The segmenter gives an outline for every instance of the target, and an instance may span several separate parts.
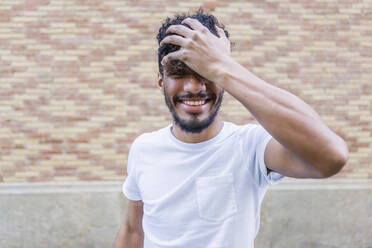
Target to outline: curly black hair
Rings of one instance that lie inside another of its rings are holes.
[[[225,34],[227,38],[229,38],[229,34],[227,30],[225,30],[225,26],[219,22],[217,18],[211,14],[205,13],[203,9],[199,9],[195,14],[180,14],[176,15],[172,20],[168,16],[165,21],[162,25],[157,35],[158,45],[167,36],[166,31],[170,25],[181,24],[182,21],[188,17],[196,19],[202,24],[209,29],[211,33],[212,33],[218,37],[217,32],[215,28],[215,25],[223,29]],[[158,60],[159,72],[163,78],[163,67],[161,63],[163,57],[170,53],[180,49],[180,46],[175,45],[171,44],[166,44],[158,48]],[[180,61],[178,63],[182,64],[183,66],[188,67]],[[186,26],[188,25],[182,24]]]

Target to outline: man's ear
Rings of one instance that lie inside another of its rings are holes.
[[[160,89],[163,94],[164,94],[163,87],[163,79],[160,73],[158,73],[158,78],[157,85],[159,89]]]

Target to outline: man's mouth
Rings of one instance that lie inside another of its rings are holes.
[[[198,105],[202,105],[210,101],[210,100],[214,100],[215,98],[212,94],[211,96],[187,97],[175,97],[174,102],[177,103],[183,103],[185,104],[194,106]]]
[[[206,102],[206,100],[185,100],[181,101],[181,102],[187,105],[196,106],[200,106],[205,104]]]
[[[192,113],[201,113],[207,110],[207,109],[209,105],[210,99],[197,99],[193,100],[189,99],[186,99],[177,101],[181,103],[181,107],[185,112]]]

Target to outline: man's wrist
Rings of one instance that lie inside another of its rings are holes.
[[[221,63],[217,64],[213,74],[214,75],[214,79],[210,81],[212,81],[222,88],[226,88],[223,86],[232,78],[233,78],[234,73],[242,66],[237,62],[232,59],[233,58],[228,58],[224,60]]]

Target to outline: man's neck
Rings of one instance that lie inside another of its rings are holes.
[[[213,122],[209,127],[205,129],[200,133],[191,133],[183,131],[180,127],[173,122],[172,128],[171,129],[174,136],[181,141],[187,143],[199,143],[205,141],[206,141],[217,136],[222,129],[224,124],[223,123],[223,122],[218,115]]]

